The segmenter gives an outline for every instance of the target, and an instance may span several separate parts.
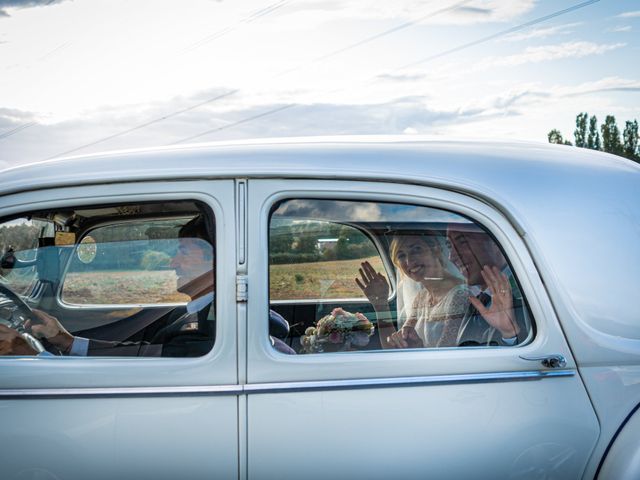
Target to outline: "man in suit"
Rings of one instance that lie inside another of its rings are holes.
[[[502,252],[491,236],[475,224],[449,224],[447,231],[447,238],[449,243],[450,259],[459,269],[464,276],[471,291],[470,306],[465,314],[457,336],[457,345],[462,346],[511,346],[524,342],[530,331],[527,309],[516,281]]]

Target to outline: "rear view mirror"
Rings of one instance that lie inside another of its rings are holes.
[[[76,250],[77,259],[84,264],[88,264],[92,262],[95,258],[97,253],[97,244],[95,240],[92,236],[86,235],[81,241]]]

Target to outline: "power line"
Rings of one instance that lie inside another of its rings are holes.
[[[347,46],[336,50],[327,54],[318,57],[313,60],[314,62],[318,61],[322,61],[370,42],[413,26],[425,20],[446,12],[457,9],[466,4],[471,2],[473,0],[464,0],[450,6],[429,13],[414,20],[409,21],[380,33],[371,36]]]
[[[317,57],[302,65],[284,70],[275,76],[278,77],[297,71],[309,65],[326,60],[335,56],[366,44],[378,39],[405,29],[415,25],[429,18],[457,9],[474,0],[463,0],[452,5],[429,13],[418,18],[404,23],[368,37],[341,48]]]
[[[461,45],[407,64],[395,70],[392,73],[412,67],[459,51],[476,45],[490,41],[502,36],[522,30],[545,21],[585,7],[598,2],[601,0],[589,0],[556,12],[535,19],[485,37]]]
[[[214,102],[219,99],[239,93],[240,89],[236,89],[178,111],[163,116],[136,126],[66,151],[56,154],[45,159],[48,160],[73,153],[83,149],[88,148],[118,137],[146,127],[172,117]],[[329,58],[338,54],[408,27],[420,21],[459,7],[464,4],[472,0],[465,0],[456,3],[448,7],[432,12],[416,20],[408,22],[375,35],[366,38],[356,43],[330,53],[314,60],[314,62],[323,60]],[[290,2],[290,0],[281,0],[254,12],[233,26],[215,33],[212,37],[218,38],[237,26],[242,23],[250,23],[275,11]],[[197,138],[206,134],[219,131],[218,129],[214,129],[206,133],[198,134],[187,138],[190,139]],[[272,113],[276,113],[282,109],[278,107],[257,117],[258,118]],[[291,73],[287,71],[276,75],[276,78],[284,73]],[[186,138],[175,143],[181,143],[187,140]],[[237,124],[237,123],[225,127],[225,129]],[[290,70],[295,71],[301,67]]]
[[[231,128],[241,124],[249,122],[266,116],[271,115],[290,108],[297,106],[299,104],[286,104],[286,105],[277,107],[256,115],[254,115],[226,125],[208,130],[192,136],[182,139],[167,145],[173,145],[182,143],[193,140],[197,138]]]
[[[104,142],[146,127],[153,124],[195,109],[207,104],[232,95],[240,91],[237,89],[207,99],[203,101],[180,110],[171,113],[136,126],[89,143],[46,158],[48,160],[61,156],[70,154],[75,152]]]
[[[384,73],[389,74],[445,56],[478,45],[532,26],[545,21],[585,7],[600,1],[598,0],[589,0],[501,31],[418,60]],[[47,160],[72,153],[143,128],[166,119],[197,108],[204,105],[238,93],[241,89],[235,89],[186,108],[163,116],[145,123],[50,157]],[[320,61],[408,27],[420,21],[459,7],[471,0],[466,0],[430,13],[416,20],[408,22],[375,35],[366,38],[360,41],[317,58],[313,61]],[[287,105],[274,108],[260,114],[251,116],[223,126],[215,128],[184,138],[170,144],[172,145],[182,143],[259,119],[296,106],[298,104],[287,104]],[[282,0],[254,13],[247,18],[258,18],[267,14],[284,5],[289,0]],[[380,73],[367,79],[365,83],[378,78]],[[340,87],[337,91],[344,90]]]
[[[46,158],[48,160],[73,153],[107,141],[143,128],[200,107],[237,93],[240,89],[235,89],[221,95],[217,95],[206,100],[177,111],[162,116],[144,123],[80,146],[54,155]],[[288,4],[292,0],[281,0],[253,12],[241,20],[235,25],[222,30],[198,42],[203,44],[218,38],[235,29],[243,23],[250,23],[258,19],[270,14]]]
[[[270,14],[288,4],[291,0],[281,0],[261,9],[255,11],[246,17],[240,20],[234,25],[226,27],[195,42],[181,50],[181,53],[185,53],[194,50],[235,30],[244,24],[251,23],[258,19]]]
[[[14,128],[1,134],[0,135],[0,140],[7,138],[36,124],[36,122],[30,122],[25,124],[24,124]]]
[[[601,0],[589,0],[573,6],[535,19],[485,37],[458,46],[405,65],[391,71],[383,72],[386,74],[392,74],[398,71],[448,55],[509,34],[529,27],[559,16],[579,9],[598,2]],[[224,126],[202,132],[196,135],[182,139],[172,143],[171,145],[181,143],[242,124],[276,113],[282,110],[299,106],[299,104],[289,104],[284,107],[280,107],[269,110],[259,115],[248,117]],[[364,81],[366,83],[378,78],[381,74],[377,74]],[[333,91],[339,91],[344,90],[344,88],[330,90]]]

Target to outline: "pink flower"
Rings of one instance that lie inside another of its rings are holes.
[[[343,341],[343,337],[342,333],[338,332],[332,332],[329,336],[328,338],[329,342],[336,344],[344,342]]]
[[[355,315],[359,322],[360,323],[364,324],[368,324],[369,322],[369,321],[365,315],[360,312],[357,312]]]
[[[341,307],[337,307],[332,310],[331,315],[335,317],[346,315],[346,313]]]

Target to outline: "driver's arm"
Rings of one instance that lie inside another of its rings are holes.
[[[86,356],[88,351],[89,340],[81,337],[75,337],[64,328],[56,318],[40,310],[34,309],[33,312],[37,318],[37,322],[28,321],[26,326],[31,328],[33,335],[41,339],[45,339],[59,350],[65,355]]]

